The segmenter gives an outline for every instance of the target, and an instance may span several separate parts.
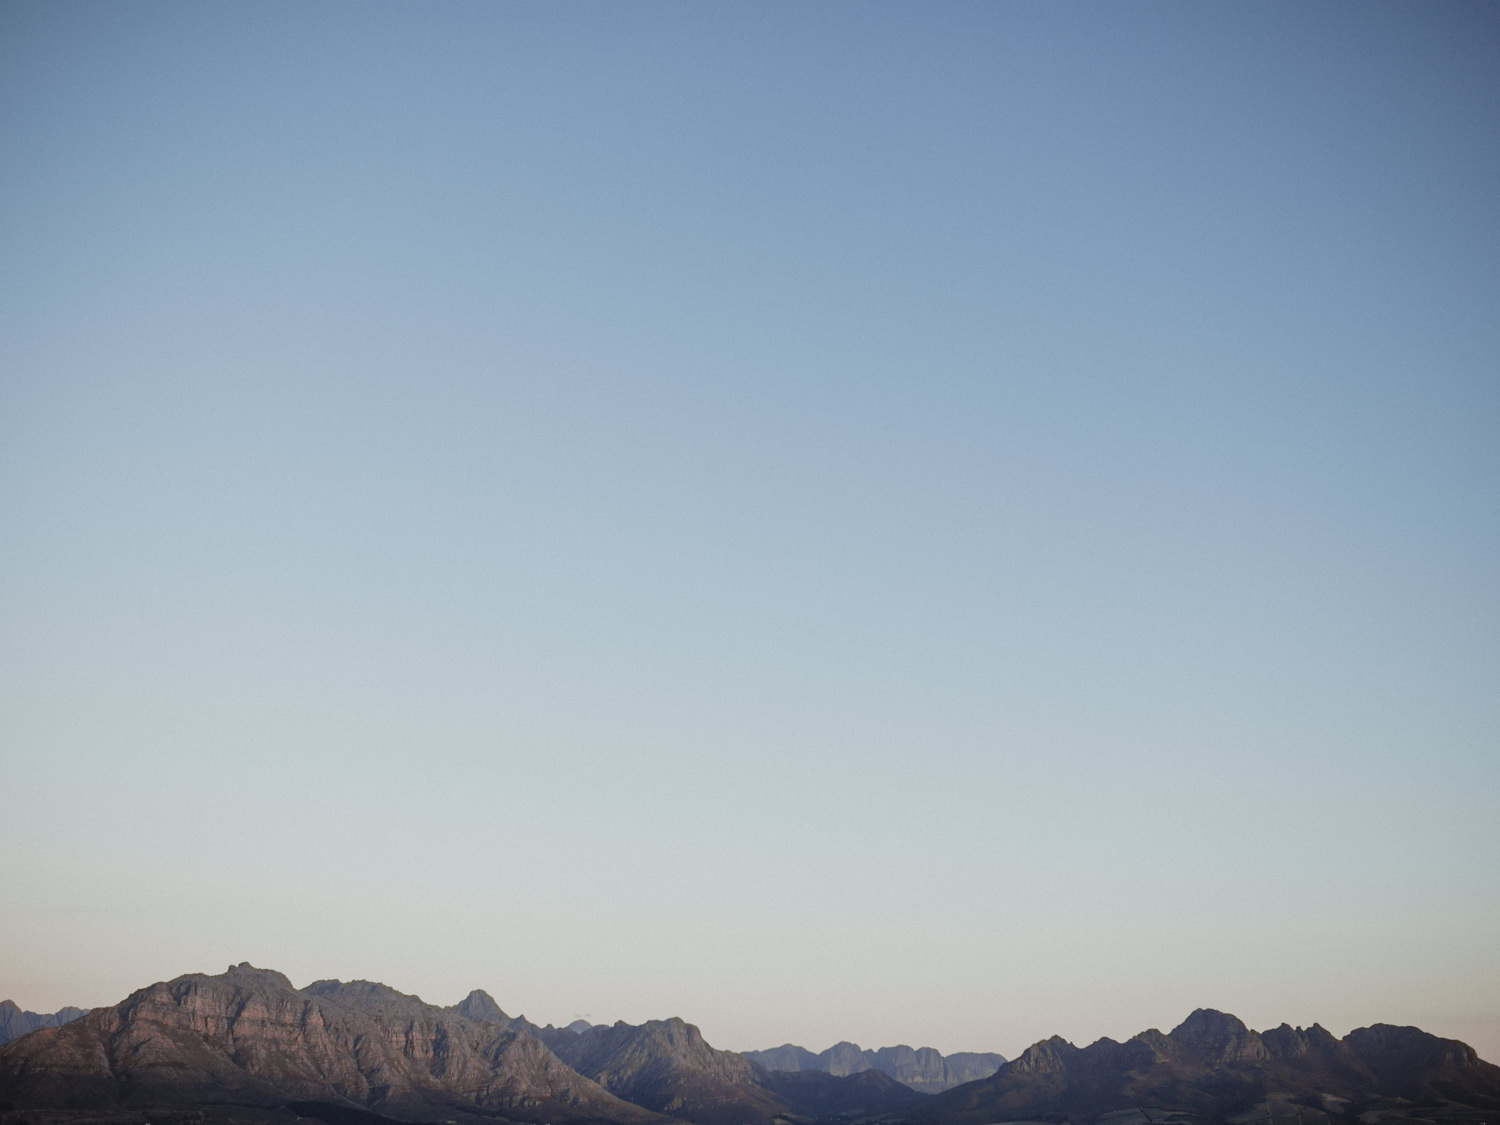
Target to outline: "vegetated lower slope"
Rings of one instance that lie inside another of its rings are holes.
[[[769,1050],[744,1052],[745,1056],[769,1070],[790,1072],[821,1071],[834,1075],[849,1075],[871,1070],[879,1071],[918,1091],[936,1093],[961,1084],[990,1076],[1007,1060],[997,1053],[961,1052],[946,1056],[931,1047],[912,1048],[904,1044],[870,1051],[845,1040],[817,1054],[797,1045],[787,1044]]]
[[[54,1013],[37,1013],[21,1009],[9,999],[0,1001],[0,1046],[41,1028],[61,1026],[86,1014],[87,1009],[66,1007]]]
[[[991,1077],[935,1096],[923,1120],[959,1125],[1042,1118],[1094,1119],[1115,1111],[1150,1107],[1214,1121],[1308,1111],[1308,1125],[1322,1117],[1352,1116],[1378,1100],[1500,1109],[1500,1068],[1482,1061],[1465,1044],[1432,1036],[1417,1029],[1376,1025],[1337,1039],[1317,1025],[1305,1030],[1283,1026],[1260,1035],[1232,1016],[1201,1008],[1166,1036],[1153,1028],[1121,1043],[1106,1038],[1082,1049],[1056,1037],[1034,1045]]]
[[[542,1042],[520,1029],[467,1018],[378,984],[322,981],[298,991],[282,975],[242,964],[219,976],[192,974],[140,990],[115,1007],[98,1009],[65,1026],[43,1030],[0,1048],[0,1100],[18,1107],[97,1110],[228,1103],[275,1108],[294,1102],[315,1102],[407,1120],[441,1120],[476,1114],[536,1122],[610,1121],[626,1125],[649,1125],[657,1116],[608,1093],[560,1061]]]

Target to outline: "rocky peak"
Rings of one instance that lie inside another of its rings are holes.
[[[1191,1050],[1207,1061],[1236,1061],[1268,1057],[1268,1053],[1259,1036],[1234,1016],[1212,1009],[1197,1009],[1168,1035],[1172,1041]]]
[[[476,1021],[508,1024],[510,1019],[487,992],[477,989],[470,992],[467,997],[451,1009],[464,1018]]]
[[[1317,1023],[1306,1029],[1282,1023],[1279,1027],[1260,1033],[1262,1042],[1273,1057],[1290,1059],[1311,1055],[1328,1054],[1339,1050],[1339,1041]]]
[[[1139,1044],[1150,1051],[1154,1061],[1163,1062],[1173,1060],[1182,1052],[1178,1043],[1162,1033],[1159,1029],[1151,1028],[1137,1034],[1130,1039],[1130,1043]]]
[[[1034,1075],[1059,1073],[1065,1070],[1069,1061],[1078,1053],[1079,1049],[1060,1036],[1054,1036],[1031,1046],[1010,1065],[1011,1072],[1020,1075]]]
[[[828,1073],[837,1076],[844,1076],[860,1072],[871,1068],[871,1062],[866,1058],[866,1054],[858,1045],[848,1041],[841,1041],[823,1052],[820,1056]]]
[[[237,965],[230,965],[221,979],[241,987],[255,987],[292,990],[293,986],[288,978],[276,970],[260,969],[247,962],[242,962]]]

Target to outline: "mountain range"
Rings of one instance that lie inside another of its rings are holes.
[[[769,1070],[789,1072],[822,1071],[839,1077],[868,1070],[877,1070],[918,1091],[936,1093],[961,1084],[990,1076],[1006,1061],[1002,1054],[962,1052],[945,1056],[931,1047],[914,1048],[904,1045],[867,1050],[845,1040],[817,1054],[792,1043],[768,1050],[743,1052],[745,1057]]]
[[[280,973],[240,964],[217,976],[191,974],[139,990],[117,1005],[35,1030],[0,1048],[0,1125],[289,1125],[309,1117],[331,1125],[383,1125],[392,1121],[476,1125],[833,1125],[982,1125],[1010,1121],[1119,1125],[1379,1125],[1405,1121],[1479,1125],[1500,1111],[1500,1068],[1481,1060],[1464,1044],[1411,1028],[1377,1024],[1337,1039],[1319,1026],[1254,1032],[1233,1016],[1200,1008],[1169,1033],[1146,1030],[1123,1043],[1104,1038],[1082,1049],[1054,1036],[983,1077],[934,1093],[920,1093],[876,1066],[836,1075],[831,1067],[863,1065],[869,1054],[848,1043],[830,1049],[829,1070],[809,1068],[793,1046],[745,1055],[714,1049],[694,1026],[676,1018],[635,1025],[543,1027],[507,1014],[482,990],[451,1007],[437,1007],[376,982],[324,980],[298,990]]]

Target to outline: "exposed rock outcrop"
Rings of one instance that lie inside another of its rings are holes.
[[[323,981],[297,991],[283,975],[241,964],[218,976],[190,975],[142,989],[122,1003],[0,1048],[0,1097],[15,1104],[79,1109],[183,1105],[216,1102],[272,1107],[295,1101],[319,1101],[408,1120],[442,1119],[458,1113],[482,1113],[529,1121],[605,1120],[644,1125],[655,1115],[615,1097],[569,1068],[538,1040],[521,1030],[470,1019],[375,983]]]

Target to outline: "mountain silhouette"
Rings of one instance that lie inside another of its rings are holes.
[[[444,1009],[375,982],[324,980],[296,990],[282,974],[241,963],[216,976],[190,974],[139,990],[117,1005],[36,1030],[0,1047],[0,1123],[7,1125],[140,1125],[143,1119],[233,1125],[292,1125],[293,1117],[316,1118],[328,1125],[388,1125],[393,1122],[505,1125],[978,1125],[1014,1121],[1115,1125],[1331,1125],[1478,1125],[1500,1108],[1500,1068],[1483,1061],[1467,1045],[1411,1028],[1378,1024],[1337,1039],[1318,1025],[1254,1032],[1232,1015],[1200,1008],[1167,1035],[1151,1028],[1122,1043],[1104,1038],[1082,1049],[1056,1037],[1035,1044],[991,1075],[932,1095],[914,1090],[874,1066],[842,1075],[803,1066],[796,1047],[776,1049],[799,1070],[768,1069],[744,1055],[714,1049],[694,1026],[677,1017],[637,1025],[540,1027],[508,1014],[484,991]],[[829,1058],[852,1066],[866,1054],[843,1043]]]
[[[0,1100],[19,1106],[48,1106],[79,1110],[229,1103],[254,1107],[281,1107],[293,1101],[316,1102],[408,1120],[448,1119],[458,1112],[537,1122],[605,1121],[644,1125],[656,1117],[646,1109],[618,1099],[562,1062],[540,1041],[523,1030],[470,1019],[375,983],[321,981],[297,991],[283,975],[241,964],[218,976],[192,974],[142,989],[114,1007],[99,1009],[62,1027],[44,1029],[0,1048]]]
[[[1392,1100],[1439,1108],[1446,1103],[1500,1110],[1500,1068],[1480,1060],[1469,1046],[1412,1028],[1381,1025],[1357,1030],[1339,1041],[1318,1025],[1304,1031],[1284,1025],[1261,1035],[1232,1015],[1200,1008],[1168,1035],[1151,1028],[1122,1043],[1106,1038],[1081,1049],[1056,1036],[1036,1044],[991,1076],[935,1096],[923,1119],[950,1125],[965,1125],[1038,1118],[1095,1118],[1118,1110],[1151,1108],[1222,1122],[1256,1113],[1274,1118],[1277,1106],[1304,1119],[1302,1125],[1344,1116],[1362,1104]],[[1398,1117],[1404,1108],[1393,1104],[1382,1108]]]

